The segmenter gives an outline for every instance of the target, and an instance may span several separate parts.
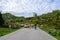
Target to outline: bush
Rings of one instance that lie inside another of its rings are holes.
[[[6,28],[10,28],[9,27],[7,24],[3,24],[2,27]]]
[[[52,35],[55,36],[57,35],[57,32],[53,32]]]
[[[57,32],[52,30],[50,30],[47,32],[53,36],[56,36],[57,34]]]
[[[17,26],[12,28],[16,29],[19,29],[21,27]]]
[[[11,28],[18,29],[22,28],[23,27],[19,25],[16,26]]]

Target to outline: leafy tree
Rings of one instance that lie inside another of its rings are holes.
[[[34,17],[37,17],[37,13],[33,12],[34,13]]]
[[[38,17],[37,13],[34,12],[34,18],[33,23],[37,24],[38,22]]]
[[[1,12],[0,13],[0,25],[1,27],[4,23],[4,20],[3,20]]]

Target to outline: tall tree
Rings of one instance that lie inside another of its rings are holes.
[[[38,16],[36,12],[32,12],[34,13],[34,18],[33,22],[36,24],[38,24]]]
[[[33,12],[34,13],[34,17],[37,17],[37,13]]]
[[[4,23],[4,20],[3,20],[1,12],[0,13],[0,25],[1,27]]]

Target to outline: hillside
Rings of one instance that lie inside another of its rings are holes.
[[[20,19],[25,17],[18,17],[13,15],[9,13],[5,13],[3,14],[2,15],[3,19],[7,22],[19,22]]]
[[[46,14],[43,14],[39,16],[37,16],[36,12],[34,16],[34,17],[25,18],[23,17],[18,17],[13,15],[9,13],[2,14],[4,20],[8,22],[13,22],[26,23],[34,23],[35,24],[36,23],[40,25],[49,26],[50,27],[54,26],[56,28],[60,28],[60,10],[55,10]]]
[[[40,16],[41,20],[41,21],[44,21],[39,23],[46,24],[49,26],[55,26],[56,28],[60,28],[60,11],[59,10],[55,10],[49,13],[45,14],[44,14]],[[42,20],[42,19],[43,19],[44,20]]]
[[[43,14],[39,16],[29,17],[31,18],[26,18],[27,20],[28,22],[28,19],[30,23],[36,23],[40,25],[49,26],[50,27],[54,26],[56,28],[60,28],[60,10],[55,10],[46,14]]]
[[[2,14],[3,18],[3,19],[9,21],[7,20],[12,20],[16,18],[17,17],[9,13],[4,13],[6,14]]]

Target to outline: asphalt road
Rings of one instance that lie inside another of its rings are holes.
[[[57,39],[48,34],[40,29],[34,30],[36,29],[27,28],[23,28],[21,29],[20,29],[14,32],[1,37],[0,36],[0,40],[57,40]]]

